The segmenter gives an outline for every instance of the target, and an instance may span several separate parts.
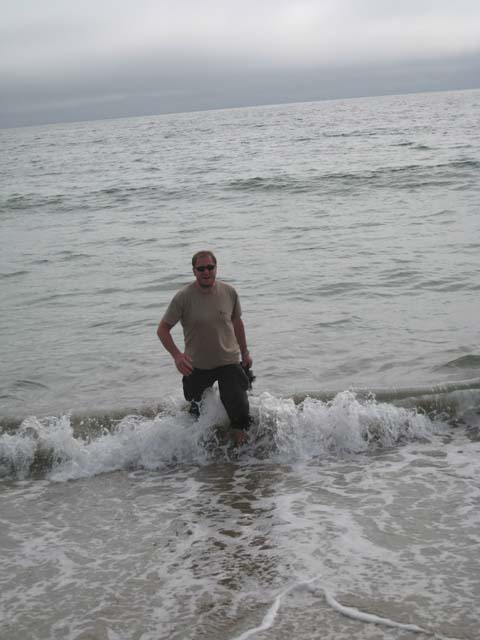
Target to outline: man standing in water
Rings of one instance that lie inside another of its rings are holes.
[[[192,403],[190,410],[198,415],[198,406],[204,391],[218,381],[220,397],[230,420],[236,445],[241,445],[246,439],[246,432],[249,426],[248,378],[244,370],[251,367],[252,359],[248,351],[239,298],[233,286],[216,279],[217,263],[215,256],[211,251],[199,251],[192,258],[193,273],[197,280],[179,290],[170,303],[158,327],[157,334],[162,344],[172,357],[178,370],[183,376],[184,397]],[[185,353],[178,349],[171,335],[171,329],[179,320],[182,324],[185,343]]]

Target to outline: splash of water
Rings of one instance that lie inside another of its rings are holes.
[[[392,447],[404,441],[429,438],[443,426],[415,410],[403,408],[369,399],[358,399],[354,393],[346,391],[338,394],[329,402],[308,398],[297,406],[292,399],[281,399],[268,393],[250,399],[253,422],[248,443],[239,450],[233,449],[229,436],[228,420],[217,393],[211,391],[204,400],[200,417],[197,422],[177,405],[151,418],[135,415],[126,416],[112,427],[79,434],[75,432],[71,416],[38,418],[32,417],[24,420],[17,432],[0,435],[0,477],[19,478],[46,476],[54,480],[67,480],[127,469],[159,469],[178,464],[205,464],[221,460],[241,459],[253,463],[257,460],[294,461],[366,452],[376,447]]]

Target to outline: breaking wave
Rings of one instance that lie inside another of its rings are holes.
[[[46,478],[59,481],[88,477],[119,470],[161,469],[184,464],[202,465],[224,461],[254,464],[258,461],[290,462],[318,460],[348,455],[356,455],[396,446],[408,441],[427,440],[453,426],[462,424],[478,434],[480,396],[476,380],[468,384],[456,383],[429,388],[432,394],[420,387],[415,398],[408,395],[413,389],[383,391],[376,395],[360,391],[344,391],[329,397],[302,397],[280,398],[266,392],[251,398],[252,425],[247,443],[240,449],[235,449],[231,441],[227,417],[216,391],[212,390],[204,399],[200,417],[197,422],[185,409],[184,402],[171,400],[168,406],[141,412],[113,412],[102,415],[29,417],[16,424],[4,422],[0,442],[0,479]]]

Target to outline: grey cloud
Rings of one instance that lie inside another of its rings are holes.
[[[30,0],[19,4],[25,11],[14,15],[1,29],[7,43],[9,30],[16,35],[3,47],[0,69],[16,67],[19,74],[28,74],[30,67],[42,72],[46,65],[53,71],[68,66],[90,66],[111,56],[140,55],[207,60],[222,57],[235,61],[252,62],[263,64],[302,64],[355,60],[370,61],[381,55],[393,59],[407,55],[442,56],[445,52],[461,54],[480,44],[480,5],[471,1],[459,0],[454,4],[441,1],[433,2],[346,1],[278,0],[231,2],[216,0],[167,2],[143,0],[134,3],[85,0],[75,4],[68,2],[56,5],[56,12],[45,12],[45,4]]]
[[[123,0],[85,0],[81,3],[41,3],[36,0],[12,0],[4,3],[0,28],[0,126],[33,122],[117,116],[330,97],[479,86],[478,59],[480,52],[480,3],[465,0],[428,2],[424,0],[396,2],[385,0],[265,0],[261,1],[179,0],[175,3],[158,0],[138,0],[134,3]]]
[[[408,64],[383,64],[348,67],[286,70],[270,69],[252,71],[238,70],[233,73],[215,70],[191,73],[186,71],[181,77],[173,73],[166,74],[154,69],[147,70],[140,76],[98,78],[93,81],[78,83],[72,81],[53,86],[47,85],[34,89],[20,88],[1,118],[0,126],[18,126],[37,122],[44,123],[167,113],[172,112],[303,101],[410,92],[473,88],[477,87],[480,68],[480,55],[475,57],[424,61],[412,61]]]

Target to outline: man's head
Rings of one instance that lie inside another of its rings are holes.
[[[204,291],[212,288],[215,282],[216,274],[216,265],[217,263],[215,255],[211,251],[206,250],[200,251],[194,254],[192,261],[193,272],[196,278],[198,284]]]

